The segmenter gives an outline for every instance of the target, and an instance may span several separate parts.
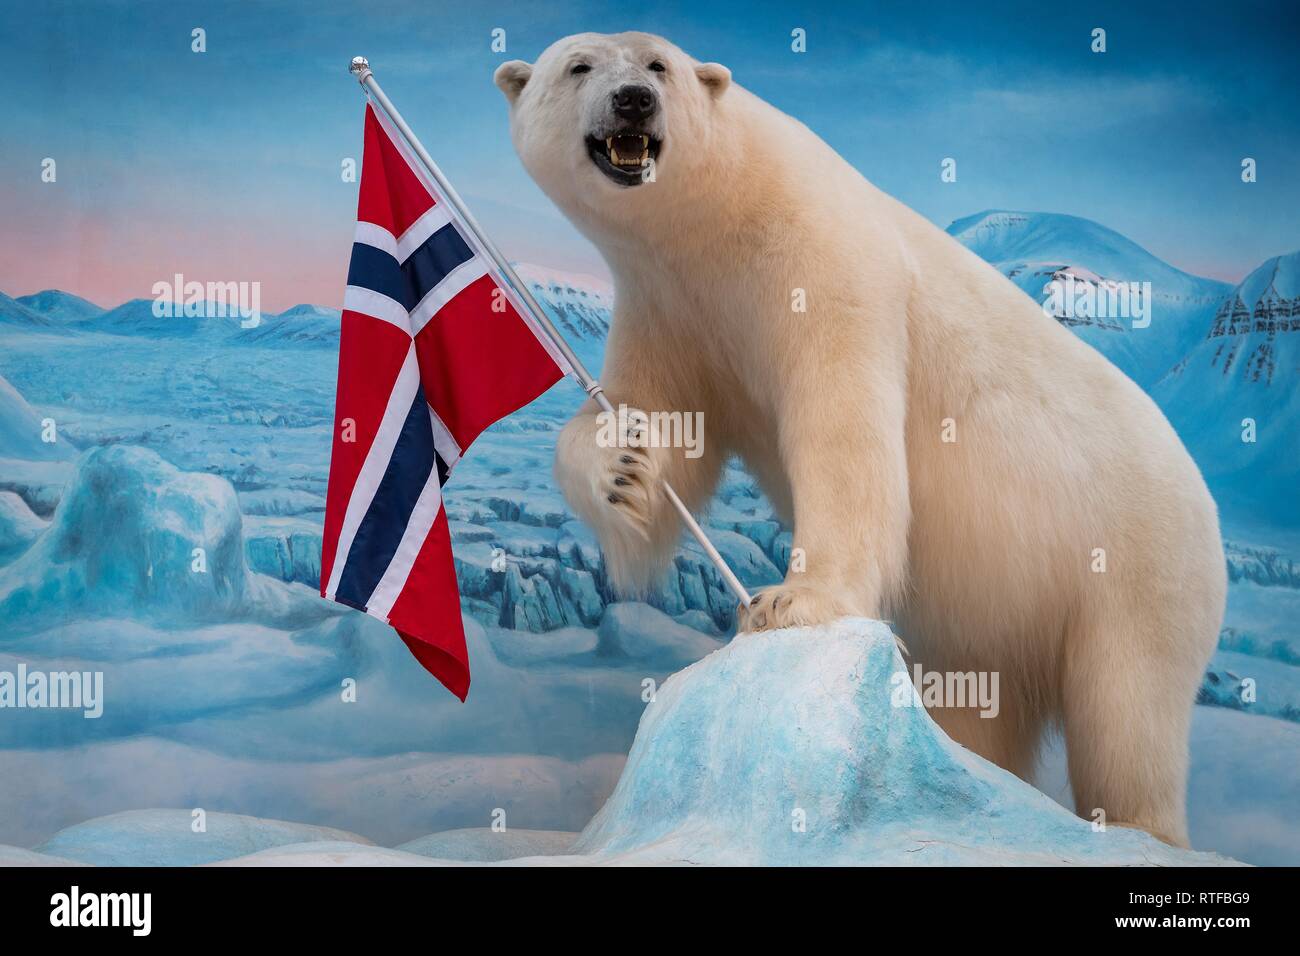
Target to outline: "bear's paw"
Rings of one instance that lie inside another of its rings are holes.
[[[830,588],[808,584],[794,584],[787,582],[763,589],[754,597],[748,607],[737,607],[737,633],[743,633],[801,626],[819,625],[854,613],[851,602]]]

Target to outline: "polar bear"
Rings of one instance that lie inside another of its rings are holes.
[[[1077,811],[1084,817],[1146,829],[1167,842],[1186,846],[1185,796],[1190,712],[1220,625],[1227,585],[1216,508],[1195,465],[1161,412],[1134,383],[955,239],[873,186],[808,128],[737,85],[724,65],[698,62],[659,36],[627,33],[573,35],[550,46],[534,63],[507,61],[494,76],[509,102],[512,139],[528,173],[604,255],[617,291],[603,377],[610,398],[645,411],[703,412],[707,437],[700,457],[661,447],[629,448],[598,440],[604,424],[590,401],[567,425],[557,443],[556,476],[572,508],[598,532],[614,582],[636,590],[667,566],[681,528],[658,483],[666,479],[693,510],[705,507],[729,456],[743,459],[793,533],[800,565],[739,612],[741,630],[756,631],[857,615],[889,619],[925,672],[998,672],[1001,698],[997,718],[982,718],[974,708],[936,707],[931,715],[956,741],[1024,778],[1031,774],[1044,728],[1063,726]]]

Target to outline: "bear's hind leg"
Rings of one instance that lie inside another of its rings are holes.
[[[1068,636],[1062,672],[1062,708],[1070,778],[1078,815],[1093,821],[1101,809],[1106,825],[1140,827],[1169,844],[1188,846],[1185,801],[1191,711],[1202,674],[1196,654],[1179,654],[1189,643],[1170,633],[1170,623],[1157,613],[1123,618],[1116,615],[1090,625],[1077,624]]]

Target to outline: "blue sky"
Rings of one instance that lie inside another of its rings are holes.
[[[525,176],[509,144],[505,106],[490,77],[504,58],[532,59],[551,41],[572,31],[642,29],[665,35],[698,57],[727,63],[737,81],[810,125],[874,182],[940,225],[988,207],[1044,210],[1085,216],[1118,230],[1178,267],[1234,281],[1269,256],[1300,248],[1300,120],[1292,103],[1300,85],[1295,4],[1152,4],[938,3],[757,3],[724,7],[697,3],[188,2],[22,3],[0,0],[0,48],[6,65],[5,136],[0,141],[0,290],[17,295],[56,285],[109,304],[148,293],[151,283],[178,270],[198,279],[260,279],[268,309],[304,299],[337,305],[351,240],[356,185],[340,181],[340,161],[359,154],[362,95],[344,69],[352,54],[366,54],[392,97],[508,255],[568,270],[601,273],[600,260]],[[1239,165],[1246,155],[1258,160],[1259,182],[1243,185]],[[938,164],[950,155],[958,161],[958,182],[941,183]],[[1090,53],[1090,30],[1106,28],[1108,52]],[[58,182],[39,182],[44,157],[58,161]],[[494,26],[508,31],[505,56],[489,49]],[[192,28],[207,30],[207,53],[190,52]],[[790,51],[792,28],[807,30],[807,53]]]

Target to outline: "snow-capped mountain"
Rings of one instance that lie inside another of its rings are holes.
[[[107,311],[73,294],[55,289],[16,299],[0,294],[0,323],[49,331],[67,330],[161,338],[200,338],[269,347],[337,347],[341,314],[338,309],[301,303],[280,314],[264,313],[255,327],[242,328],[239,315],[219,316],[223,310],[210,303],[201,310],[212,318],[178,315],[156,315],[153,299],[134,299]],[[566,273],[527,263],[518,263],[517,272],[560,331],[574,345],[600,346],[608,334],[614,293],[608,283],[591,276]]]
[[[269,346],[286,345],[311,347],[322,346],[336,348],[339,340],[341,314],[339,310],[308,304],[299,304],[278,315],[263,315],[258,326],[238,332],[239,341]]]
[[[565,337],[575,345],[602,343],[607,335],[612,312],[613,292],[606,282],[591,276],[566,273],[527,263],[516,263],[516,271]],[[264,315],[258,328],[238,331],[236,341],[262,345],[281,345],[338,347],[340,312],[336,309],[301,303],[278,315]]]
[[[1216,494],[1241,505],[1267,500],[1285,513],[1289,524],[1300,523],[1300,443],[1297,439],[1300,406],[1300,251],[1266,260],[1226,296],[1203,330],[1201,340],[1155,386],[1152,392],[1205,471]]]
[[[1053,285],[1079,296],[1096,294],[1102,302],[1122,302],[1135,284],[1150,283],[1150,302],[1143,301],[1146,315],[1136,316],[1133,308],[1053,310],[1057,319],[1102,353],[1146,389],[1179,360],[1204,333],[1205,324],[1231,286],[1226,283],[1190,275],[1167,264],[1121,234],[1086,219],[1062,214],[997,210],[983,212],[952,222],[947,232],[998,269],[1039,304],[1048,301]]]
[[[105,309],[83,298],[61,290],[49,289],[31,295],[18,297],[16,301],[36,312],[60,323],[78,323],[103,314]]]
[[[151,299],[133,299],[108,311],[81,326],[84,330],[120,335],[137,335],[161,338],[227,338],[240,332],[238,314],[220,315],[226,310],[211,302],[195,307],[202,315],[155,314],[155,301]]]
[[[1202,349],[1208,353],[1213,345],[1210,364],[1218,369],[1227,383],[1270,386],[1275,378],[1296,370],[1297,347],[1300,343],[1300,329],[1300,252],[1271,258],[1255,270],[1222,301]],[[1170,374],[1176,377],[1183,371],[1181,367]]]
[[[547,311],[563,335],[574,340],[588,342],[603,341],[607,336],[612,315],[614,297],[612,287],[603,280],[587,275],[565,273],[528,263],[515,263],[516,272]]]
[[[55,323],[47,317],[27,306],[21,301],[0,293],[0,324],[25,328],[48,330],[54,327]]]

